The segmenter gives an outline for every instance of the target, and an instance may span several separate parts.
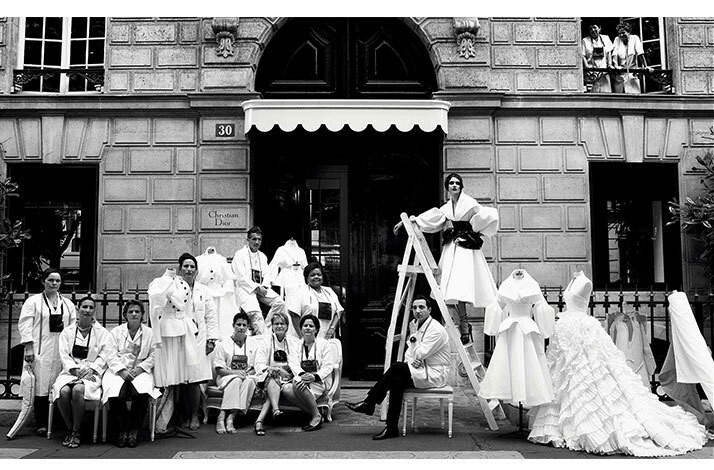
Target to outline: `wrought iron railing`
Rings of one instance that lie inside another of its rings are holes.
[[[105,71],[104,67],[90,67],[88,68],[73,68],[65,69],[55,68],[34,69],[30,68],[13,70],[13,91],[16,93],[22,92],[26,85],[42,78],[53,78],[63,74],[70,78],[79,78],[87,81],[89,87],[101,93],[104,85]]]
[[[644,69],[640,68],[626,69],[598,68],[586,68],[584,71],[584,85],[589,92],[594,83],[605,75],[610,75],[611,80],[617,75],[622,75],[629,72],[637,77],[640,81],[642,93],[653,93],[657,92],[671,94],[675,92],[672,76],[672,70],[666,69]]]

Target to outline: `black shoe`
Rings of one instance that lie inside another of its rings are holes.
[[[375,409],[375,405],[362,400],[361,402],[357,403],[346,403],[347,408],[355,412],[362,413],[370,416],[374,414]]]
[[[121,433],[118,438],[117,443],[116,442],[117,447],[122,448],[126,447],[127,443],[127,435],[123,433]]]
[[[127,440],[127,447],[132,448],[134,448],[138,445],[138,441],[137,437],[133,436],[129,436]]]
[[[382,440],[397,437],[399,436],[399,431],[397,428],[393,428],[386,426],[381,432],[371,437],[374,440]]]
[[[302,430],[307,432],[319,430],[321,427],[323,420],[321,416],[320,420],[314,425],[307,424],[309,425],[303,427]]]

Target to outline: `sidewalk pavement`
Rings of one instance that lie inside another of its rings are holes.
[[[153,443],[142,441],[136,449],[118,448],[111,442],[91,444],[90,420],[86,420],[82,444],[78,449],[67,449],[60,444],[65,432],[56,429],[52,440],[35,436],[27,427],[12,441],[0,440],[0,458],[19,458],[42,459],[50,458],[151,459],[206,459],[210,458],[235,459],[476,459],[486,458],[507,459],[611,459],[632,458],[624,456],[600,456],[530,443],[523,435],[503,436],[518,429],[507,420],[498,420],[499,431],[490,431],[472,392],[455,389],[453,438],[449,439],[446,430],[440,427],[439,404],[434,400],[421,400],[415,422],[416,429],[407,428],[407,436],[380,441],[372,441],[370,436],[381,430],[384,424],[379,421],[379,407],[372,417],[351,412],[341,403],[336,405],[333,411],[333,422],[324,424],[322,429],[311,433],[301,432],[306,420],[303,414],[287,412],[282,422],[275,426],[269,421],[265,423],[266,436],[260,437],[253,433],[252,424],[256,414],[251,414],[243,420],[237,434],[220,436],[215,433],[214,419],[192,434],[195,438],[180,435],[158,439]],[[714,459],[714,441],[710,441],[704,449],[674,458],[695,459]],[[342,388],[341,401],[359,401],[365,396],[366,388]],[[6,434],[10,427],[0,427],[0,433]]]

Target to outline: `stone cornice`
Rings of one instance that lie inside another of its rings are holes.
[[[523,94],[484,92],[436,92],[433,99],[448,101],[451,105],[449,116],[470,115],[608,115],[639,114],[658,117],[681,117],[686,116],[714,118],[714,96],[678,95],[640,95],[539,93]],[[71,117],[97,116],[101,117],[135,115],[198,117],[203,115],[218,116],[243,116],[242,102],[261,97],[256,93],[194,93],[190,94],[82,94],[64,95],[24,94],[0,95],[0,118],[59,114]]]

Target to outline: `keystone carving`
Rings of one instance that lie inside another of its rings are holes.
[[[453,19],[456,36],[458,53],[460,57],[467,59],[476,56],[475,45],[476,39],[480,26],[478,18],[474,17],[465,17],[463,18],[455,18]]]
[[[218,55],[224,58],[235,55],[234,44],[237,34],[238,24],[239,18],[235,17],[222,17],[212,19],[212,28],[215,35],[217,46],[216,50]]]

